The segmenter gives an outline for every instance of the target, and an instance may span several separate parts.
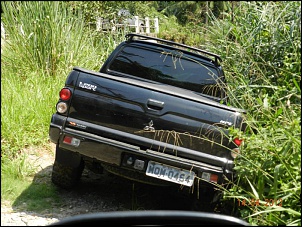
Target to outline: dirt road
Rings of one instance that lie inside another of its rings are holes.
[[[5,205],[5,203],[1,203],[1,226],[8,225],[24,225],[47,225],[67,217],[85,213],[100,212],[132,210],[191,210],[191,203],[188,198],[179,193],[177,188],[160,187],[138,183],[113,175],[107,172],[101,174],[97,174],[85,169],[78,185],[72,191],[68,191],[58,188],[58,193],[64,203],[50,210],[46,210],[39,213],[27,211],[19,207],[10,207]],[[51,152],[41,152],[37,155],[32,153],[29,157],[29,161],[39,165],[40,169],[35,175],[33,181],[42,181],[51,184],[51,176],[52,166],[54,159],[54,146]],[[218,212],[213,210],[206,210],[209,212]],[[32,190],[30,187],[25,190]]]

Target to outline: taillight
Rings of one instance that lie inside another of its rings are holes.
[[[80,140],[76,138],[69,136],[65,136],[63,140],[63,143],[71,145],[77,147],[80,145]]]
[[[239,146],[240,146],[243,140],[238,139],[240,138],[236,138],[233,140],[236,145]]]
[[[213,182],[217,183],[218,181],[218,175],[211,173],[206,172],[202,172],[201,178],[206,180],[207,181]]]
[[[64,88],[62,89],[61,90],[59,94],[60,98],[61,99],[65,101],[69,100],[71,97],[71,92],[68,88]]]
[[[64,88],[60,90],[59,95],[61,100],[63,101],[67,101],[71,98],[72,94],[70,90],[68,88]],[[59,113],[63,114],[67,111],[68,107],[67,103],[65,102],[61,102],[57,103],[57,104],[56,108]]]
[[[67,104],[64,102],[59,102],[56,107],[57,111],[62,114],[66,112],[68,108]]]
[[[231,156],[235,159],[240,153],[240,149],[238,148],[233,148],[231,151]]]
[[[239,138],[235,138],[233,141],[238,147],[232,149],[231,154],[232,157],[235,158],[240,154],[240,150],[239,147],[241,144],[243,140],[242,139],[240,140]]]

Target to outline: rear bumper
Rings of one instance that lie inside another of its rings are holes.
[[[142,149],[138,146],[134,146],[134,145],[107,138],[75,129],[63,127],[66,118],[59,115],[53,115],[49,131],[49,136],[51,141],[57,144],[60,148],[78,153],[85,157],[88,157],[103,164],[112,166],[113,167],[138,172],[145,175],[148,162],[152,161],[179,168],[195,172],[196,176],[201,179],[202,173],[208,173],[218,175],[218,184],[223,184],[225,177],[231,179],[233,174],[232,169],[229,169],[224,166],[213,165],[208,163],[177,156],[177,153],[171,154],[164,153],[153,149]],[[79,140],[81,142],[76,146],[71,145],[62,142],[65,136],[70,136]],[[135,160],[140,160],[144,167],[138,169],[133,168],[133,165],[128,165],[127,161],[130,157]]]

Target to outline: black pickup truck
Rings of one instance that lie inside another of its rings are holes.
[[[229,128],[244,130],[244,119],[245,111],[226,105],[227,95],[225,91],[226,83],[223,70],[220,64],[221,59],[218,55],[182,44],[158,38],[135,34],[126,34],[126,40],[116,47],[98,72],[76,67],[69,73],[64,86],[59,93],[59,99],[56,105],[56,111],[52,116],[50,124],[49,135],[51,141],[56,144],[56,152],[52,175],[52,183],[66,189],[71,189],[78,182],[85,167],[94,171],[101,172],[105,170],[132,180],[151,184],[184,188],[190,193],[198,191],[214,191],[215,185],[225,185],[228,181],[233,179],[234,158],[238,155],[241,139],[229,137]],[[214,197],[214,193],[206,195]]]

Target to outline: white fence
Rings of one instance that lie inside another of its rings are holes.
[[[1,54],[2,52],[2,46],[4,45],[5,41],[5,35],[6,37],[4,25],[1,21]]]
[[[99,17],[96,21],[96,30],[99,31],[107,31],[114,32],[119,30],[123,30],[127,29],[136,33],[143,33],[150,34],[155,33],[155,34],[159,33],[159,23],[158,18],[151,19],[148,17],[144,17],[146,18],[142,19],[137,16],[132,16],[134,17],[125,19],[121,22],[114,20],[110,20]]]

